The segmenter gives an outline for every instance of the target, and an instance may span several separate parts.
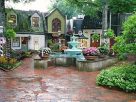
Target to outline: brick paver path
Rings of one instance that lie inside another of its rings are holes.
[[[0,71],[0,102],[136,102],[136,94],[132,93],[126,93],[121,91],[109,89],[97,86],[96,87],[95,80],[96,77],[99,72],[81,72],[77,71],[74,67],[69,68],[61,67],[50,67],[47,69],[36,69],[32,68],[32,59],[29,58],[24,60],[24,64],[17,69],[13,71],[7,72]]]

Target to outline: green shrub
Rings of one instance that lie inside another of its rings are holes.
[[[59,44],[56,43],[54,44],[53,45],[51,48],[52,51],[59,51]]]
[[[128,18],[123,24],[123,32],[122,32],[123,34],[115,39],[116,42],[113,47],[114,51],[117,52],[118,57],[121,59],[123,59],[123,55],[125,59],[125,56],[124,56],[127,52],[127,54],[131,54],[136,55],[136,13],[135,13],[129,17]]]
[[[97,85],[101,85],[111,87],[115,87],[125,90],[127,92],[136,91],[136,65],[132,64],[134,65],[122,65],[117,67],[113,67],[110,69],[105,70],[101,71],[99,75],[97,76],[96,81]]]
[[[113,38],[114,36],[114,31],[112,29],[108,29],[106,34],[105,37],[108,38]]]
[[[109,51],[110,50],[106,47],[104,46],[102,46],[98,48],[100,52],[100,54],[104,55],[108,55]]]
[[[92,36],[93,40],[95,40],[95,41],[100,39],[100,35],[98,33],[94,33]]]

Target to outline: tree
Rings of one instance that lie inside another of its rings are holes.
[[[73,16],[77,16],[77,14],[82,13],[78,10],[77,6],[71,6],[67,1],[63,0],[54,0],[52,3],[52,4],[49,9],[58,8],[65,16],[66,14],[68,19],[69,19],[73,17]]]
[[[34,0],[3,0],[6,1],[12,1],[17,3],[20,2],[28,3],[29,2],[36,1]]]
[[[108,11],[111,11],[113,13],[131,12],[135,10],[136,10],[136,0],[85,0],[87,1],[81,0],[65,0],[68,2],[72,5],[73,4],[80,8],[85,14],[88,14],[92,16],[92,14],[96,14],[96,10],[97,12],[98,10],[102,12],[102,37],[103,39],[105,34],[106,34],[108,27],[107,23],[108,17],[107,19],[108,14]],[[105,43],[104,42],[104,39],[100,40],[102,41],[101,44]]]
[[[77,7],[81,13],[85,14],[86,15],[96,16],[97,13],[96,12],[98,11],[99,7],[97,3],[95,2],[97,1],[91,0],[85,0],[87,1],[81,0],[64,0],[69,3],[68,4],[71,6]]]

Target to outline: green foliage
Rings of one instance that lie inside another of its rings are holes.
[[[97,16],[97,12],[99,9],[99,7],[95,1],[91,0],[83,1],[85,0],[62,0],[66,2],[67,2],[67,6],[75,8],[73,11],[79,10],[78,11],[78,12],[83,14],[93,16],[91,17],[96,17]],[[66,8],[67,7],[62,8],[65,10]]]
[[[71,6],[70,3],[69,3],[65,0],[54,0],[54,1],[51,6],[50,9],[57,8],[65,15],[67,15],[68,20],[69,19],[73,17],[74,16],[76,16],[80,13],[82,12],[79,12],[78,8],[76,7],[78,6]]]
[[[100,54],[104,55],[108,55],[109,51],[108,47],[104,46],[102,46],[98,48],[100,52]]]
[[[108,29],[106,35],[105,36],[109,38],[113,38],[114,36],[114,31],[112,29]]]
[[[94,33],[92,36],[93,40],[99,40],[100,39],[100,35],[98,33]]]
[[[125,41],[123,37],[124,36],[119,36],[115,38],[115,42],[116,42],[112,48],[113,48],[113,49],[117,54],[119,59],[121,60],[125,60],[126,58],[126,53],[127,51]]]
[[[16,34],[16,32],[12,29],[7,29],[5,36],[8,38],[15,38]]]
[[[28,3],[36,0],[4,0],[7,1],[12,1],[16,3],[21,2]]]
[[[109,6],[110,4],[109,8],[110,8],[112,12],[119,13],[128,12],[132,12],[136,10],[136,5],[135,7],[136,1],[134,0],[109,0]]]
[[[123,27],[124,31],[123,29],[123,35],[125,39],[125,42],[128,43],[136,43],[135,39],[136,41],[136,13],[134,14],[133,15],[128,17],[128,19],[123,23]]]
[[[53,45],[53,43],[51,39],[48,39],[48,45],[49,47]]]
[[[114,51],[117,52],[117,53],[120,59],[121,58],[122,60],[123,56],[126,57],[126,53],[132,54],[136,54],[136,14],[135,14],[131,16],[130,16],[127,21],[124,22],[123,27],[123,35],[121,36],[116,37],[115,42],[116,40],[116,42],[113,47]]]
[[[134,0],[85,0],[87,1],[83,0],[64,0],[68,2],[69,2],[71,6],[77,6],[82,12],[83,13],[87,15],[96,16],[96,14],[98,11],[102,11],[104,5],[107,3],[110,10],[111,11],[114,13],[123,13],[128,12],[126,13],[131,12],[132,12],[136,10],[136,5],[135,7],[136,1]]]
[[[52,51],[59,51],[59,44],[56,43],[52,45],[51,48]]]
[[[97,85],[101,85],[111,87],[116,87],[122,89],[127,92],[135,91],[136,93],[136,80],[135,82],[136,78],[136,65],[120,65],[122,66],[114,67],[113,67],[110,69],[105,70],[101,71],[99,75],[97,76],[96,81]]]

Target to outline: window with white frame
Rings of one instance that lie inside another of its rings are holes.
[[[32,27],[39,27],[39,17],[32,17]]]
[[[20,37],[17,37],[13,39],[12,42],[12,47],[20,47]]]

